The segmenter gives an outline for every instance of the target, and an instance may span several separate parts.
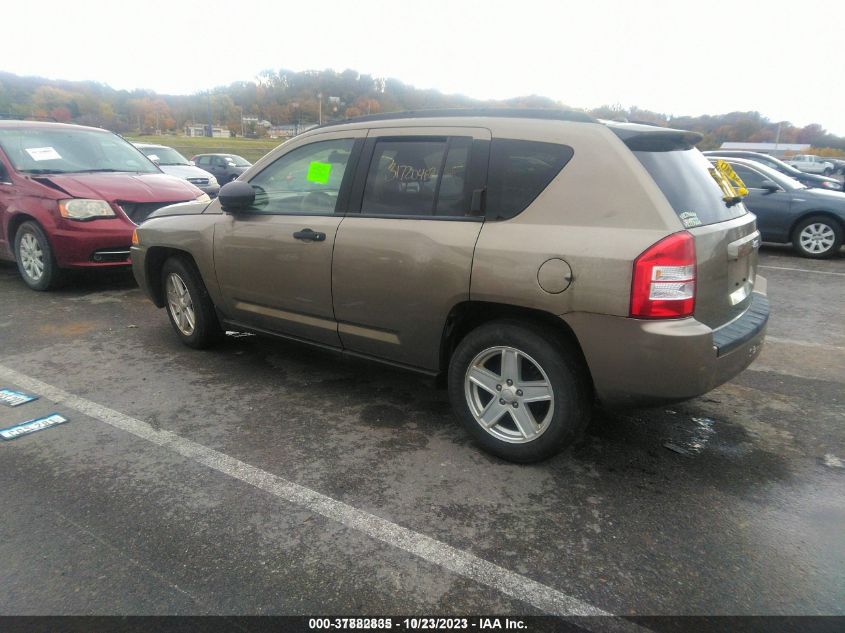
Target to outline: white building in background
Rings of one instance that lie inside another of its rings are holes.
[[[201,124],[192,123],[190,124],[186,124],[184,129],[186,136],[200,137],[207,136],[206,130],[208,126]],[[231,136],[229,129],[218,126],[212,126],[212,137],[217,138],[227,138]]]

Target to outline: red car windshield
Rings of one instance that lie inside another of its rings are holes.
[[[0,145],[17,172],[38,174],[53,173],[109,172],[160,173],[159,169],[132,145],[113,133],[93,129],[32,127],[34,128],[0,128]]]

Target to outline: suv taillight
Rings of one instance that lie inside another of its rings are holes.
[[[630,317],[649,319],[689,317],[694,313],[696,265],[694,239],[690,233],[683,231],[669,236],[650,247],[634,260],[630,310]]]

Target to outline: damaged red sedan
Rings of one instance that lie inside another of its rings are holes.
[[[74,125],[27,121],[0,121],[0,259],[14,260],[25,283],[34,290],[47,290],[59,285],[66,269],[106,268],[130,265],[129,252],[133,229],[154,211],[166,205],[193,200],[208,200],[208,196],[185,180],[165,174],[137,149],[118,135],[100,129]]]

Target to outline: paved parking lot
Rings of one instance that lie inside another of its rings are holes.
[[[780,247],[765,247],[759,272],[768,278],[773,313],[766,348],[750,370],[708,395],[680,405],[638,411],[600,412],[582,443],[540,466],[515,466],[487,456],[471,444],[451,416],[446,395],[424,378],[293,344],[233,335],[217,350],[197,353],[179,344],[164,315],[144,298],[128,274],[79,278],[69,289],[47,294],[27,290],[11,265],[0,265],[0,386],[35,391],[41,399],[15,409],[0,407],[0,427],[56,411],[71,420],[59,427],[0,444],[0,614],[214,614],[603,613],[622,614],[845,614],[845,468],[845,252],[830,261],[807,261]]]

